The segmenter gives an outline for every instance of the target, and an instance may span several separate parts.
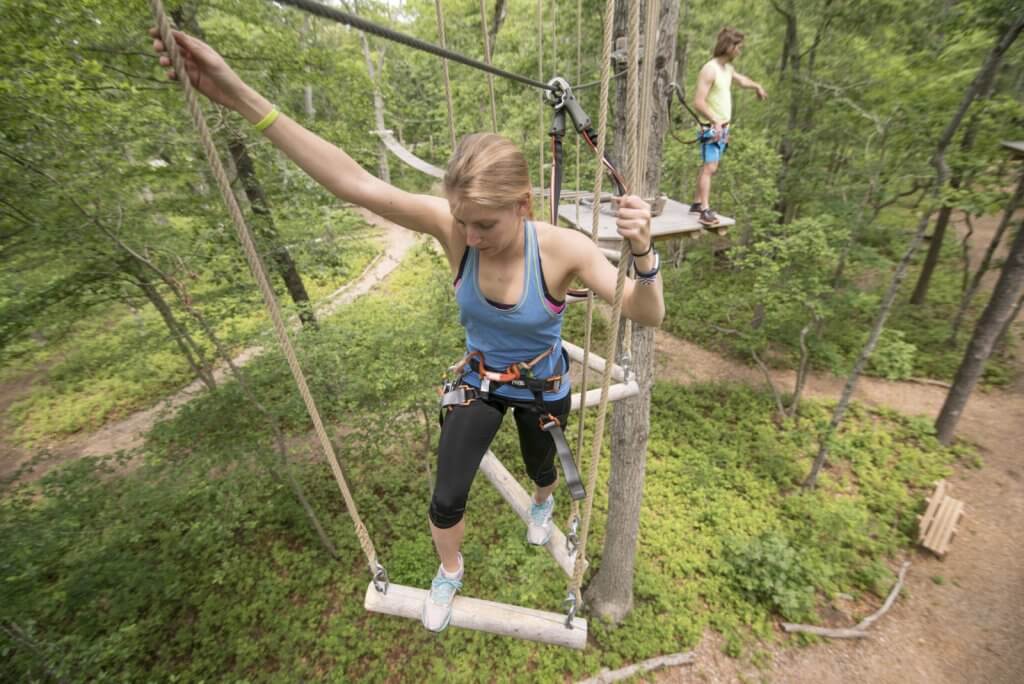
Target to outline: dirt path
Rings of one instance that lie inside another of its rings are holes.
[[[965,501],[966,513],[948,556],[942,562],[925,553],[914,552],[905,592],[865,641],[832,642],[806,649],[783,649],[767,646],[771,663],[761,670],[721,654],[721,638],[709,633],[697,650],[696,664],[658,674],[657,681],[678,683],[757,681],[814,683],[833,682],[891,682],[895,684],[959,682],[1014,683],[1024,681],[1024,564],[1019,562],[1024,536],[1024,396],[1015,392],[974,392],[958,428],[959,436],[978,445],[985,464],[980,470],[958,467],[951,479],[955,496]],[[657,338],[659,377],[685,383],[727,381],[764,385],[762,373],[660,332]],[[867,404],[889,407],[907,415],[936,416],[947,390],[940,386],[862,378],[855,398]],[[807,397],[837,400],[845,380],[816,374],[808,380]],[[774,379],[792,388],[793,372],[775,372]]]
[[[52,448],[50,457],[25,474],[22,479],[35,479],[59,464],[79,457],[104,455],[141,446],[145,435],[155,423],[173,416],[181,407],[205,391],[205,386],[197,380],[149,409],[143,410],[111,423],[90,434],[72,438]],[[390,274],[400,263],[417,238],[414,233],[363,209],[354,208],[367,222],[381,229],[385,251],[373,260],[360,276],[328,296],[316,311],[318,317],[327,317],[368,292]],[[12,475],[32,457],[30,453],[0,440],[0,480]],[[32,381],[22,380],[0,386],[0,415],[12,403],[27,393]],[[232,361],[238,366],[244,366],[262,353],[265,349],[259,345],[243,349]],[[213,373],[219,383],[229,371],[222,366]]]

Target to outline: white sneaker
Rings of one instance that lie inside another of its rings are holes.
[[[453,601],[457,592],[461,588],[463,575],[462,558],[460,553],[460,569],[456,577],[451,577],[446,574],[442,564],[432,582],[431,588],[424,602],[422,614],[422,623],[429,631],[440,632],[446,629],[451,619]]]
[[[554,504],[554,500],[553,495],[549,495],[546,501],[540,505],[531,500],[531,505],[529,515],[530,519],[528,524],[527,535],[527,540],[529,544],[541,546],[544,545],[549,541],[552,531],[552,516]]]

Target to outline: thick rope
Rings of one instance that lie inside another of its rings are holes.
[[[187,69],[179,51],[161,0],[150,0],[151,8],[162,40],[182,85],[187,105],[212,171],[231,217],[251,271],[256,281],[273,324],[275,334],[285,356],[331,468],[355,527],[357,537],[368,561],[371,572],[376,575],[379,568],[376,551],[368,532],[360,517],[355,503],[344,477],[288,335],[283,316],[249,229],[242,214],[202,111],[196,93],[187,75]]]
[[[480,0],[480,8],[482,36],[485,50],[485,61],[488,66],[492,66],[492,60],[490,40],[486,16],[485,4],[484,0]],[[493,76],[489,71],[487,77],[490,102],[490,108],[492,127],[492,132],[497,133],[496,101],[495,96]]]
[[[309,0],[274,0],[282,4],[289,5],[317,16],[335,21],[401,44],[442,57],[496,75],[544,90],[554,90],[553,86],[491,66],[447,49],[375,24],[350,13]]]
[[[588,473],[587,494],[581,521],[578,547],[569,592],[578,605],[582,603],[580,592],[583,576],[587,566],[586,551],[602,447],[612,369],[617,349],[617,335],[612,335],[609,342],[595,427]],[[611,54],[615,6],[615,0],[607,0],[604,21],[604,41],[602,59],[602,77],[600,94],[599,125],[597,158],[603,158],[607,136],[607,117]],[[615,294],[613,299],[612,330],[617,329],[621,311],[626,272],[629,264],[630,246],[624,239],[619,261]],[[593,204],[592,223],[592,239],[597,240],[600,205],[596,200]],[[600,197],[603,175],[603,170],[599,164],[596,175],[594,198]],[[635,110],[635,97],[632,104]],[[592,317],[592,307],[589,312]]]
[[[538,170],[538,188],[545,188],[544,156],[547,128],[545,124],[547,109],[548,107],[542,92],[539,98],[538,121],[539,125]],[[538,79],[543,80],[544,74],[543,7],[543,0],[537,0],[537,9],[536,13],[537,21],[538,75]],[[543,217],[545,204],[544,194],[541,194],[539,199],[540,207],[539,212]]]
[[[452,154],[454,154],[456,147],[456,134],[455,130],[453,106],[449,73],[448,62],[448,58],[442,58],[442,69],[446,98],[449,134]],[[443,12],[441,7],[440,0],[435,0],[435,6],[438,32],[440,44],[442,49],[446,49],[446,43]]]
[[[639,94],[638,143],[636,152],[637,166],[639,170],[634,191],[646,198],[653,189],[646,186],[646,172],[649,153],[650,126],[649,124],[652,100],[654,101],[654,65],[657,45],[658,17],[661,3],[656,0],[647,0],[644,32],[645,40],[644,45],[643,74],[639,82]],[[623,364],[627,368],[633,364],[632,348],[633,324],[628,318],[623,328]]]

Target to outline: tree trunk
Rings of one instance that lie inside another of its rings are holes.
[[[279,238],[273,218],[262,187],[255,173],[255,167],[244,141],[241,137],[232,135],[227,144],[254,217],[253,224],[254,232],[268,243],[270,254],[277,272],[282,279],[289,295],[298,308],[300,320],[304,326],[316,326],[316,319],[305,286],[297,267],[287,248],[279,243]]]
[[[925,301],[932,274],[939,260],[944,239],[953,207],[948,205],[942,207],[936,220],[928,250],[921,272],[910,300],[911,304],[922,305]]]
[[[633,582],[650,422],[650,395],[654,377],[655,362],[654,328],[633,325],[631,339],[631,367],[640,388],[638,396],[616,403],[611,420],[611,472],[609,484],[609,508],[605,542],[600,569],[590,582],[586,595],[592,613],[617,624],[629,614],[633,604]],[[644,187],[633,189],[635,193],[648,197],[656,191],[660,178],[662,147],[669,123],[663,106],[664,94],[671,81],[679,21],[679,0],[663,0],[660,4],[658,24],[662,28],[657,37],[652,90],[640,95],[649,99],[649,120],[640,124],[649,126],[650,135],[647,147],[647,166],[642,170]],[[616,80],[616,159],[623,159],[623,141],[627,133],[625,119],[627,78]],[[616,35],[626,34],[625,3],[619,3],[616,9]]]
[[[160,314],[178,347],[187,360],[195,376],[203,382],[206,387],[212,391],[216,388],[216,383],[212,373],[199,347],[174,315],[169,305],[154,285],[144,276],[136,272],[132,272],[132,278]]]
[[[641,390],[636,397],[616,402],[611,418],[611,469],[608,488],[609,507],[601,566],[587,588],[586,599],[592,613],[617,624],[628,615],[633,606],[633,590],[636,550],[638,541],[649,432],[649,416],[654,373],[654,328],[633,325],[631,343],[634,374]],[[620,328],[620,340],[625,327]]]
[[[919,306],[925,302],[932,275],[941,255],[942,244],[954,206],[943,206],[938,216],[929,249],[911,299],[911,304]],[[977,135],[977,113],[974,113],[968,123],[961,146],[961,151],[966,154],[973,148]],[[994,76],[998,69],[998,65],[993,69],[987,82],[982,84],[979,98],[988,98],[993,91],[995,80]],[[959,189],[965,180],[963,170],[958,170],[954,175],[950,183],[954,189]]]
[[[800,116],[800,96],[793,90],[798,87],[795,75],[799,73],[800,65],[800,57],[797,15],[790,0],[784,10],[779,4],[772,0],[772,6],[784,19],[786,28],[780,64],[780,84],[788,80],[790,85],[787,125],[779,144],[780,168],[777,182],[779,195],[777,207],[780,223],[786,224],[791,222],[796,212],[795,203],[788,197],[790,169],[796,153],[796,147],[793,138]]]
[[[380,60],[375,68],[365,31],[359,31],[360,38],[364,59],[373,90],[374,117],[376,129],[381,132],[386,129],[383,113],[384,105],[379,85],[380,74],[383,64],[383,52],[380,53]],[[383,140],[378,140],[378,176],[387,183],[391,183],[388,152]]]
[[[492,57],[496,51],[496,41],[497,35],[507,15],[507,5],[506,0],[496,0],[495,4],[494,17],[493,21],[489,30],[489,41]]]
[[[896,269],[889,287],[885,294],[868,339],[852,370],[829,424],[820,439],[819,448],[811,469],[803,485],[808,488],[816,486],[817,477],[827,458],[831,440],[846,412],[860,375],[876,345],[901,283],[904,278],[911,259],[923,238],[933,210],[929,205],[923,212],[911,243]],[[932,202],[936,201],[949,176],[949,169],[945,161],[945,154],[968,109],[999,62],[1024,27],[1024,14],[1021,14],[1000,38],[996,45],[990,52],[975,78],[968,87],[950,122],[941,135],[932,158],[936,174],[930,188]]]
[[[1017,234],[992,296],[976,327],[956,376],[935,424],[939,440],[947,446],[952,441],[957,424],[972,391],[980,378],[987,360],[991,354],[998,339],[1011,323],[1024,288],[1024,224],[1019,224]]]
[[[310,84],[306,84],[303,89],[303,99],[304,111],[307,118],[311,120],[315,117],[316,112],[313,99],[313,86]],[[307,38],[311,31],[312,24],[310,15],[305,15],[302,29],[300,31],[300,49],[306,50],[307,46]]]
[[[1005,208],[1002,218],[970,283],[962,298],[951,327],[951,333],[948,342],[950,346],[954,345],[967,310],[980,287],[982,279],[989,269],[990,265],[1016,210],[1024,199],[1024,169],[1022,169],[1016,190]]]

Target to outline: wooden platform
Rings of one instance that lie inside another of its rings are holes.
[[[454,600],[450,627],[471,629],[516,638],[584,650],[587,642],[587,622],[581,618],[573,618],[571,629],[565,626],[566,616],[562,614],[537,610],[457,595]],[[365,610],[420,621],[428,590],[391,584],[386,594],[378,592],[371,581],[367,588],[364,603]]]
[[[653,218],[651,225],[652,235],[655,240],[661,240],[680,237],[697,237],[708,232],[725,234],[731,226],[735,225],[735,220],[729,217],[721,216],[719,225],[712,228],[706,228],[699,223],[697,214],[689,213],[689,206],[668,198],[661,214]],[[558,216],[574,227],[590,235],[592,222],[592,206],[586,198],[579,202],[564,202],[559,204]],[[602,209],[599,215],[598,240],[601,247],[615,249],[620,241],[615,224],[615,217],[611,210],[609,203],[602,203]]]
[[[953,537],[958,531],[957,525],[963,514],[963,502],[949,496],[948,492],[951,488],[944,479],[937,483],[935,491],[927,499],[928,505],[924,514],[918,517],[919,525],[919,531],[918,542],[925,548],[931,551],[941,558],[946,554]]]

